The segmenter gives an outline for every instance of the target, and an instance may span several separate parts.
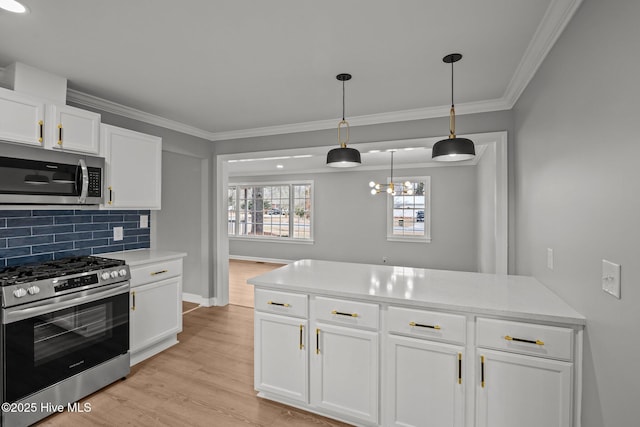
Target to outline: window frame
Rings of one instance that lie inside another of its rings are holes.
[[[314,244],[314,226],[315,222],[314,201],[315,192],[313,180],[293,180],[289,181],[246,182],[229,182],[226,189],[235,188],[235,202],[236,222],[234,226],[235,234],[229,234],[230,227],[227,225],[227,235],[230,240],[259,241],[264,242],[277,243]],[[278,186],[289,186],[289,236],[283,237],[256,235],[245,235],[239,234],[240,230],[238,222],[240,201],[239,192],[242,188],[249,187],[275,187]],[[294,193],[294,185],[310,185],[310,222],[309,226],[310,238],[299,238],[293,237],[294,231],[294,225],[293,221],[295,216]],[[229,216],[227,211],[227,223],[229,220]]]
[[[414,182],[424,182],[424,188],[424,236],[417,236],[399,235],[393,234],[394,216],[394,196],[387,195],[387,215],[386,219],[387,241],[422,243],[431,243],[431,176],[406,176],[404,177],[394,177],[394,182],[399,183],[407,181]],[[387,185],[392,181],[387,176]]]

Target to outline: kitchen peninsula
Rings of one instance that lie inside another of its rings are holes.
[[[433,422],[429,425],[466,427],[536,426],[578,427],[581,401],[582,339],[586,319],[534,278],[526,277],[311,260],[302,260],[249,280],[255,287],[255,387],[260,396],[358,425],[369,426],[424,425],[426,418]]]

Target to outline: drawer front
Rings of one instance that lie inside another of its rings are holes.
[[[367,328],[378,329],[379,325],[379,306],[374,304],[322,297],[315,297],[313,301],[314,307],[314,315],[316,320],[323,320],[346,325],[363,327]]]
[[[308,318],[307,299],[307,295],[261,289],[255,288],[255,301],[254,299],[255,310],[265,312]]]
[[[466,340],[466,316],[429,311],[396,307],[389,307],[387,319],[388,332],[404,334],[419,338],[442,340],[457,344],[465,344]]]
[[[477,346],[509,351],[524,354],[548,357],[572,361],[573,338],[574,334],[572,329],[552,326],[525,323],[491,319],[478,318],[477,323]]]
[[[182,275],[182,259],[178,259],[176,260],[172,260],[138,266],[131,267],[131,287],[139,286],[148,283],[161,280],[172,277]]]

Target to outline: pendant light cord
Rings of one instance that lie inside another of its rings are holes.
[[[342,89],[343,93],[343,97],[342,101],[343,105],[343,110],[342,119],[344,122],[345,118],[345,83],[343,79],[342,83],[343,87]]]
[[[452,61],[451,63],[451,102],[452,108],[454,105],[454,66]]]
[[[455,119],[454,96],[454,63],[452,60],[451,65],[451,98],[450,121],[450,130],[449,139],[456,138],[455,127]]]

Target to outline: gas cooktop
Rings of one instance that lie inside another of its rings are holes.
[[[105,269],[124,265],[126,261],[92,256],[77,256],[34,264],[6,267],[0,271],[0,286],[8,286],[67,276],[80,273],[98,271]]]

